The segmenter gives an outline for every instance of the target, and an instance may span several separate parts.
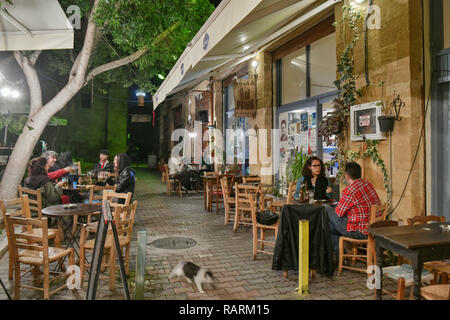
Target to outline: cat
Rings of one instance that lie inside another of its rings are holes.
[[[176,277],[184,277],[188,283],[192,283],[192,280],[196,284],[198,289],[200,293],[205,293],[202,288],[202,283],[207,283],[211,284],[214,288],[213,282],[214,277],[211,271],[205,269],[191,262],[184,261],[179,263],[172,271],[169,276],[169,279]]]

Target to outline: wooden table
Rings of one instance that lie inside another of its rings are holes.
[[[383,254],[384,250],[389,250],[411,261],[414,274],[414,299],[420,300],[420,296],[421,276],[424,262],[440,260],[450,257],[450,233],[441,231],[440,224],[435,223],[433,224],[393,227],[369,228],[368,232],[374,236],[377,259],[379,285],[376,290],[377,300],[382,300],[383,258]],[[442,223],[448,225],[449,223]]]
[[[72,232],[72,225],[70,222],[64,221],[64,217],[85,216],[91,213],[96,212],[101,210],[101,203],[91,204],[77,203],[75,208],[71,209],[64,209],[68,205],[64,204],[56,205],[47,207],[42,209],[42,214],[51,217],[57,217],[57,222],[63,232],[63,236],[67,243],[66,250],[70,245],[73,249],[79,258],[79,255],[76,247],[74,246],[75,244],[79,247],[77,240],[77,238],[81,230],[81,224],[77,224],[77,228]]]

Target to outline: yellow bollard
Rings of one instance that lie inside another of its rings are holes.
[[[299,282],[298,293],[302,295],[309,295],[309,221],[305,220],[300,220],[299,223]]]

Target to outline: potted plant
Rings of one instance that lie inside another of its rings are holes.
[[[392,106],[389,104],[387,105],[380,102],[382,106],[382,111],[383,111],[385,115],[383,116],[379,116],[378,119],[380,127],[381,132],[392,132],[394,128],[395,117],[393,116],[392,115]]]

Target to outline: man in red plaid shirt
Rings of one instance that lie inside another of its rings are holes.
[[[372,184],[365,180],[361,179],[361,167],[356,163],[346,163],[345,176],[349,186],[343,190],[339,203],[335,209],[330,206],[326,206],[329,218],[330,231],[335,255],[338,257],[339,253],[339,237],[342,236],[358,239],[367,239],[367,228],[370,215],[371,205],[380,205],[380,200]]]

